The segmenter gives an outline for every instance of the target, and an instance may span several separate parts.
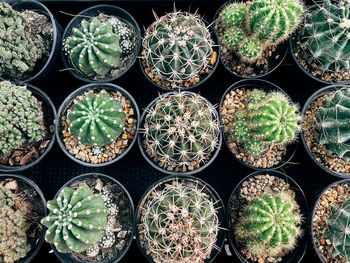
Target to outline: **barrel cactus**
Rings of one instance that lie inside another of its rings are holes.
[[[144,139],[143,143],[146,153],[156,161],[159,165],[165,169],[172,170],[179,172],[184,172],[195,169],[208,161],[219,144],[220,129],[215,108],[204,98],[199,95],[188,92],[171,93],[161,96],[147,112],[144,123]]]
[[[48,228],[45,235],[45,240],[49,243],[54,244],[55,248],[61,253],[85,252],[85,251],[95,244],[99,242],[103,235],[103,231],[107,225],[107,210],[105,206],[104,199],[101,194],[94,194],[94,191],[87,186],[83,186],[76,189],[66,187],[61,191],[56,199],[48,202],[47,207],[49,210],[49,215],[41,220],[41,223]]]
[[[148,196],[140,211],[140,217],[139,232],[142,244],[152,258],[154,262],[167,262],[171,263],[180,262],[203,262],[210,257],[212,251],[215,247],[219,226],[219,222],[215,203],[208,194],[204,192],[205,187],[196,183],[192,183],[184,181],[174,180],[172,182],[168,182],[158,189],[154,189]]]
[[[97,147],[102,147],[111,143],[117,140],[124,130],[125,120],[126,117],[121,104],[117,99],[112,97],[109,93],[104,90],[102,90],[96,93],[87,92],[80,98],[76,98],[73,103],[73,105],[67,112],[67,120],[69,127],[69,131],[83,144],[91,145]]]
[[[289,195],[285,193],[280,193],[276,194],[266,194],[249,202],[243,210],[242,216],[240,216],[238,223],[235,228],[235,234],[240,242],[244,243],[247,250],[253,255],[259,257],[263,254],[267,256],[277,256],[284,252],[293,250],[296,246],[296,242],[301,233],[300,225],[301,221],[301,216],[298,211],[298,206],[293,198]]]

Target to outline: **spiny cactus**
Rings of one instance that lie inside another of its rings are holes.
[[[120,38],[120,43],[119,43],[122,50],[122,54],[125,55],[130,55],[134,50],[136,46],[135,43],[135,33],[130,29],[126,23],[115,17],[110,17],[107,22],[111,24],[113,28],[113,32],[119,36]]]
[[[198,15],[185,12],[173,12],[158,18],[154,23],[150,25],[143,40],[144,57],[144,61],[154,74],[161,79],[166,79],[174,84],[174,88],[178,88],[184,82],[198,75],[210,64],[210,60],[213,53],[213,48],[214,43],[207,27]]]
[[[234,26],[241,25],[245,19],[246,11],[246,4],[242,3],[231,3],[223,10],[222,15],[224,24],[229,27]],[[236,27],[231,27],[234,28]]]
[[[155,262],[167,262],[171,263],[192,262],[204,262],[209,258],[217,240],[217,236],[219,227],[219,222],[214,201],[204,192],[205,186],[192,182],[174,180],[171,182],[164,183],[161,188],[154,189],[148,196],[140,211],[140,217],[139,232],[142,237],[141,241],[144,247]]]
[[[306,15],[306,23],[300,33],[301,48],[306,52],[312,55],[308,57],[310,64],[314,64],[323,70],[335,71],[348,70],[350,69],[350,17],[350,1],[334,1],[334,4],[329,0],[324,0],[322,6],[315,9],[311,9]]]
[[[263,50],[260,42],[252,38],[244,38],[240,44],[238,51],[237,51],[240,56],[243,60],[248,62],[252,62],[256,61],[257,58],[261,57]]]
[[[103,230],[107,225],[107,211],[104,202],[103,196],[99,194],[94,194],[94,191],[87,186],[82,186],[75,190],[72,188],[66,187],[61,191],[56,199],[48,202],[47,207],[50,211],[49,215],[41,220],[41,223],[48,228],[46,232],[45,239],[48,243],[54,244],[55,248],[61,253],[84,252],[93,245],[99,242],[103,234]]]
[[[218,146],[220,133],[216,110],[205,98],[190,92],[178,92],[166,94],[160,97],[152,107],[148,111],[145,117],[144,126],[144,140],[143,144],[147,154],[160,164],[164,169],[175,170],[181,172],[196,169],[194,166],[198,166],[207,162],[210,158],[212,154]]]
[[[117,34],[113,33],[112,25],[108,23],[103,23],[97,18],[93,18],[89,21],[83,19],[78,27],[72,29],[72,35],[66,38],[63,43],[63,47],[74,66],[87,76],[94,76],[103,77],[113,69],[118,67],[120,64],[120,58],[122,51],[119,44],[120,37]]]
[[[258,257],[262,254],[269,256],[277,256],[283,252],[290,251],[295,248],[297,239],[301,234],[300,224],[301,222],[301,215],[299,214],[297,205],[292,197],[285,193],[273,194],[264,194],[262,197],[254,199],[244,208],[242,216],[240,216],[239,221],[235,229],[235,233],[239,241],[243,243],[248,251],[252,254]]]
[[[69,125],[69,131],[72,132],[81,143],[91,145],[98,147],[102,147],[117,140],[124,130],[125,120],[125,114],[122,105],[117,99],[110,96],[104,89],[97,93],[90,92],[86,92],[81,99],[79,98],[75,99],[72,107],[67,112],[67,121]]]
[[[32,95],[31,91],[24,86],[18,86],[7,81],[1,81],[0,86],[0,159],[8,157],[14,150],[19,148],[27,142],[32,143],[38,142],[44,138],[47,132],[44,123],[44,115],[41,102],[37,100],[37,98]]]
[[[350,88],[346,88],[333,92],[335,93],[330,97],[328,97],[323,100],[323,106],[318,109],[315,114],[316,122],[316,128],[320,134],[316,139],[322,144],[331,152],[346,162],[350,161],[350,135],[349,131],[350,109]]]

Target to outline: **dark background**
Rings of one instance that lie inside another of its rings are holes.
[[[43,192],[47,200],[51,200],[60,187],[71,178],[87,172],[100,172],[112,176],[118,180],[129,190],[136,207],[142,195],[151,184],[165,175],[152,168],[143,158],[136,143],[133,148],[122,160],[108,167],[95,169],[79,165],[68,158],[55,143],[52,150],[43,161],[34,167],[21,173],[36,182]],[[174,2],[169,0],[149,1],[136,0],[128,1],[62,1],[48,0],[43,2],[51,11],[64,29],[72,17],[59,12],[61,11],[76,14],[86,8],[97,4],[106,3],[117,5],[131,13],[139,24],[141,30],[153,22],[152,8],[160,15],[172,11]],[[337,179],[319,168],[309,157],[299,141],[298,151],[290,163],[282,169],[297,182],[305,192],[308,202],[310,212],[317,194],[325,187]],[[240,180],[253,171],[245,167],[236,161],[224,145],[214,162],[198,176],[206,181],[216,189],[226,205],[233,189]],[[323,85],[312,80],[302,73],[292,61],[291,55],[288,54],[283,64],[271,74],[264,78],[278,85],[290,95],[292,99],[302,107],[308,97]],[[136,100],[141,111],[157,96],[158,92],[144,77],[137,62],[133,68],[121,79],[114,82],[129,91]],[[50,77],[37,86],[43,90],[51,97],[57,109],[63,101],[71,92],[84,84],[73,77],[68,71],[53,73]],[[218,105],[222,96],[227,88],[239,79],[227,72],[220,63],[217,70],[207,82],[200,86],[200,93],[214,104]],[[178,9],[195,11],[198,7],[200,13],[208,21],[212,21],[215,13],[225,1],[221,0],[201,0],[189,1],[184,0],[175,2]],[[147,262],[134,241],[132,246],[121,262]],[[59,262],[54,253],[49,253],[50,248],[46,243],[32,262]],[[231,249],[233,256],[227,256],[224,249],[214,262],[240,262]],[[318,262],[309,242],[309,248],[302,262]],[[58,58],[59,68],[63,70],[63,65]]]

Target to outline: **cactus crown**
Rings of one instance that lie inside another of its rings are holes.
[[[180,262],[202,262],[210,257],[211,252],[216,243],[219,226],[219,222],[215,205],[210,196],[204,192],[204,186],[197,183],[175,180],[170,183],[166,183],[162,189],[156,189],[151,192],[144,204],[141,211],[140,226],[139,224],[140,233],[143,237],[144,246],[148,251],[155,262],[167,262],[171,263]]]
[[[62,191],[61,191],[56,199],[48,202],[47,207],[50,212],[48,216],[41,220],[41,223],[48,228],[46,232],[45,239],[48,243],[54,244],[55,248],[62,253],[82,252],[85,251],[93,245],[100,241],[104,229],[107,225],[107,211],[104,202],[103,196],[99,194],[94,194],[93,190],[87,186],[83,186],[75,190],[66,186]]]
[[[289,251],[295,248],[297,239],[301,234],[300,224],[301,220],[297,205],[291,196],[285,193],[279,193],[274,195],[270,194],[265,194],[259,198],[253,199],[244,209],[243,214],[240,218],[235,230],[236,235],[240,241],[244,242],[249,252],[258,256],[263,253],[269,256],[274,256],[278,255],[283,251]]]
[[[46,128],[44,124],[44,115],[41,102],[39,102],[25,86],[18,86],[6,81],[1,81],[0,84],[0,159],[5,158],[11,154],[14,150],[19,148],[26,142],[33,143],[42,140],[46,134]]]
[[[101,147],[110,144],[116,140],[122,133],[124,129],[125,119],[125,114],[122,105],[117,99],[112,97],[104,90],[97,93],[89,92],[85,93],[82,98],[76,98],[71,109],[67,111],[67,119],[69,126],[69,131],[73,133],[79,140],[83,144],[94,145],[92,146]]]
[[[145,117],[144,126],[144,136],[145,138],[143,143],[147,153],[162,165],[166,169],[178,169],[183,172],[194,169],[194,167],[207,162],[210,158],[212,154],[218,146],[220,133],[219,125],[215,108],[204,98],[197,94],[186,92],[176,92],[167,94],[160,97],[156,103],[148,111]]]

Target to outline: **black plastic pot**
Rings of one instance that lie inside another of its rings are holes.
[[[125,156],[130,150],[136,141],[139,129],[140,115],[137,103],[130,93],[121,87],[113,84],[107,83],[92,83],[83,86],[73,92],[64,100],[59,109],[56,120],[55,127],[56,137],[59,145],[62,150],[69,158],[78,163],[85,166],[90,167],[101,167],[106,166],[112,164],[116,162]],[[130,100],[132,108],[133,108],[136,114],[137,124],[135,136],[128,146],[128,148],[120,155],[111,161],[98,164],[84,162],[76,158],[68,152],[64,144],[63,139],[61,125],[61,120],[62,116],[66,114],[66,112],[69,108],[76,97],[84,93],[89,90],[93,90],[95,89],[102,89],[107,90],[113,92],[120,92],[124,96]]]
[[[348,86],[341,84],[335,84],[337,85],[327,86],[319,90],[312,94],[306,102],[302,110],[302,114],[303,118],[306,112],[309,108],[310,104],[314,102],[317,98],[321,97],[326,94],[331,92],[335,92],[335,91]],[[301,129],[301,137],[303,144],[304,147],[306,151],[313,161],[323,170],[329,174],[330,174],[339,178],[341,178],[346,179],[350,177],[350,173],[341,173],[331,170],[323,165],[316,159],[314,155],[310,149],[307,145],[304,132]]]
[[[144,149],[143,145],[143,132],[140,132],[138,136],[138,145],[140,149],[140,151],[145,160],[154,168],[163,173],[165,173],[171,175],[191,175],[196,174],[201,172],[209,166],[215,159],[219,153],[222,143],[222,135],[220,132],[219,139],[219,143],[217,148],[215,152],[212,153],[212,156],[210,160],[199,168],[194,170],[185,172],[186,173],[181,173],[172,171],[159,167],[155,161],[149,156],[147,154]],[[150,109],[154,106],[159,99],[159,97],[158,97],[151,102],[144,111],[141,117],[140,126],[141,131],[143,126],[144,128],[144,123],[146,115]],[[169,92],[162,95],[160,96],[168,96],[174,94],[176,94],[176,92]],[[219,121],[219,115],[216,110],[215,112],[215,116]],[[194,93],[187,91],[182,92],[186,94],[192,94]],[[208,103],[211,103],[208,101],[207,99]],[[204,97],[203,98],[206,100]]]
[[[116,6],[110,5],[106,5],[102,4],[88,8],[79,13],[70,21],[65,30],[62,38],[63,40],[70,36],[72,29],[79,26],[82,20],[91,17],[91,18],[97,16],[102,13],[103,14],[114,16],[134,27],[136,38],[135,56],[131,62],[123,70],[118,76],[101,79],[94,80],[85,75],[80,71],[70,62],[68,57],[64,53],[64,51],[62,51],[61,55],[64,65],[74,77],[85,82],[92,83],[99,83],[112,82],[117,79],[124,75],[135,63],[138,55],[140,51],[141,43],[141,32],[139,27],[135,19],[128,12],[121,8]]]
[[[147,254],[144,247],[142,247],[139,235],[138,225],[140,225],[140,212],[147,198],[151,193],[151,192],[165,184],[174,181],[174,180],[194,182],[198,183],[214,202],[217,209],[219,222],[220,226],[218,234],[216,243],[217,249],[213,248],[210,258],[204,261],[204,263],[209,263],[213,262],[220,252],[224,244],[226,232],[223,230],[226,228],[225,213],[225,208],[222,200],[217,192],[208,184],[204,181],[195,177],[191,176],[181,176],[171,175],[157,181],[150,186],[146,191],[140,200],[135,213],[135,238],[139,248],[144,256],[150,263],[154,263],[153,259]]]
[[[283,257],[281,263],[300,263],[306,252],[308,236],[307,235],[308,231],[305,231],[308,227],[307,218],[308,213],[307,202],[306,198],[303,191],[297,183],[290,177],[284,173],[274,170],[267,170],[265,171],[256,171],[250,174],[240,181],[231,194],[227,208],[228,232],[229,239],[231,246],[242,263],[251,263],[254,261],[247,260],[241,252],[242,247],[234,235],[233,230],[234,226],[231,221],[231,217],[232,205],[231,200],[235,197],[239,197],[239,192],[241,188],[243,183],[249,179],[258,175],[263,175],[268,174],[282,179],[287,182],[294,191],[296,200],[300,207],[301,213],[305,218],[304,222],[302,222],[302,228],[305,232],[302,237],[298,239],[298,243],[295,249]]]
[[[115,179],[107,175],[99,173],[87,173],[78,176],[70,180],[62,186],[55,196],[54,199],[58,198],[58,194],[62,191],[64,187],[69,187],[76,182],[80,181],[84,181],[91,178],[97,178],[105,182],[111,183],[119,188],[127,197],[129,201],[130,207],[133,214],[130,215],[130,220],[134,220],[134,206],[133,201],[129,193],[125,187],[121,183]],[[54,245],[51,244],[51,247],[58,259],[63,263],[76,263],[97,262],[97,261],[85,261],[81,260],[69,253],[62,253],[58,252]],[[134,222],[132,222],[133,227],[132,232],[129,239],[123,249],[116,255],[112,258],[104,261],[98,261],[100,263],[114,263],[118,262],[122,259],[129,249],[131,245],[135,231]]]
[[[25,188],[34,190],[37,194],[38,195],[31,197],[34,199],[29,201],[31,201],[41,203],[40,211],[38,210],[39,213],[41,213],[42,217],[46,216],[47,212],[46,205],[46,201],[42,192],[38,186],[32,181],[25,177],[20,175],[4,174],[0,174],[0,182],[7,179],[13,179],[17,181],[19,185],[20,189]],[[38,253],[45,240],[45,232],[44,230],[41,226],[39,230],[41,232],[38,234],[39,238],[25,257],[15,262],[18,263],[29,263]]]
[[[21,85],[25,85],[31,91],[33,96],[35,96],[38,100],[42,102],[44,114],[45,123],[48,131],[48,137],[50,141],[44,153],[37,159],[25,165],[19,166],[12,166],[0,164],[0,172],[16,172],[25,170],[30,168],[39,163],[48,153],[51,149],[53,145],[55,140],[55,136],[54,131],[50,131],[50,126],[55,125],[56,111],[55,107],[53,103],[49,97],[43,91],[36,87],[30,84],[18,84]]]
[[[223,57],[223,53],[221,49],[221,55],[220,59],[222,64],[226,69],[229,72],[237,77],[247,79],[256,79],[264,77],[270,74],[276,70],[283,62],[288,52],[288,43],[281,43],[275,48],[277,49],[275,52],[274,56],[270,58],[270,63],[273,64],[265,73],[254,75],[249,76],[247,75],[240,75],[240,74],[236,72],[231,70],[227,65],[223,63],[222,59]],[[217,27],[217,20],[222,10],[232,3],[236,3],[237,1],[229,1],[225,3],[217,10],[217,11],[214,17],[214,26],[217,37],[220,38],[220,36],[216,27]],[[237,56],[237,60],[239,61],[240,60]],[[241,0],[237,0],[239,1],[237,2],[242,2]]]
[[[23,0],[25,1],[12,2],[12,8],[18,11],[26,10],[30,10],[46,16],[46,17],[50,18],[53,28],[53,40],[51,50],[46,62],[39,63],[32,73],[32,77],[22,80],[18,80],[14,79],[14,81],[21,83],[37,81],[47,78],[50,73],[54,71],[57,67],[57,63],[55,62],[59,56],[61,49],[61,35],[62,29],[52,14],[47,7],[37,1],[31,0]],[[4,78],[0,76],[0,79],[7,79],[9,78]]]
[[[221,108],[225,100],[226,95],[231,91],[239,88],[252,89],[257,88],[267,92],[271,92],[276,91],[284,93],[288,97],[289,97],[281,88],[274,84],[265,80],[255,79],[249,80],[241,80],[235,83],[228,88],[225,92],[221,99],[220,104],[220,113],[219,111],[221,126],[221,130],[224,141],[226,146],[229,151],[234,157],[237,160],[242,164],[252,169],[257,170],[271,170],[278,169],[289,163],[295,154],[298,147],[297,143],[294,143],[287,145],[287,152],[285,156],[283,161],[282,159],[279,164],[273,166],[268,168],[255,167],[251,165],[236,157],[236,156],[229,148],[227,139],[225,135],[224,128],[224,121],[221,115]]]

